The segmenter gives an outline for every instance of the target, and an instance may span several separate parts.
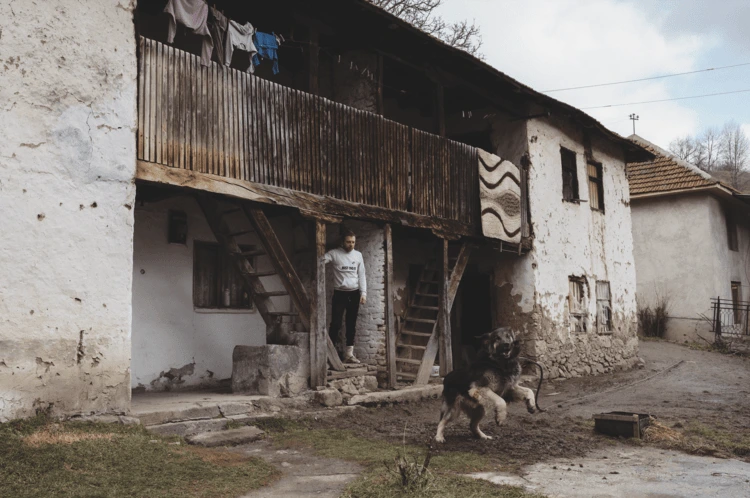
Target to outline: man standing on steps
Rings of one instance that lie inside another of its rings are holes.
[[[334,292],[332,302],[332,317],[329,332],[332,341],[336,345],[338,334],[342,324],[344,312],[346,314],[346,349],[343,360],[347,363],[361,363],[354,355],[353,349],[359,305],[366,303],[366,282],[364,262],[361,252],[355,250],[356,236],[352,231],[347,229],[343,234],[341,247],[330,250],[324,256],[325,263],[333,263]]]

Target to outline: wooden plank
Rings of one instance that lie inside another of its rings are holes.
[[[145,66],[145,42],[144,37],[140,36],[138,43],[138,50],[139,58],[138,62],[139,66],[138,73],[138,122],[137,145],[137,155],[138,159],[143,160],[145,159],[144,152],[144,138],[145,124],[144,120],[145,116]]]
[[[327,335],[326,324],[326,293],[325,264],[324,260],[326,239],[326,225],[321,221],[316,221],[315,228],[315,259],[313,277],[314,286],[311,311],[310,347],[311,387],[324,386],[326,382],[327,361],[326,363],[327,350],[326,339]]]
[[[156,162],[156,141],[157,133],[156,124],[157,126],[156,118],[157,114],[156,110],[157,96],[156,76],[157,74],[157,43],[151,40],[149,52],[149,95],[150,99],[149,104],[149,135],[148,160],[155,163]]]
[[[385,310],[386,344],[386,351],[388,382],[389,387],[396,388],[396,330],[395,317],[393,308],[394,300],[394,291],[393,274],[394,268],[392,240],[392,229],[390,224],[385,224],[384,228],[385,258]]]
[[[473,226],[449,220],[437,219],[423,216],[410,212],[390,210],[375,206],[368,206],[338,199],[325,198],[318,195],[284,189],[265,184],[230,179],[212,175],[205,175],[185,170],[167,167],[143,161],[137,161],[137,179],[146,182],[157,183],[217,193],[240,199],[275,205],[281,205],[355,219],[384,221],[433,230],[441,230],[446,233],[464,236],[474,235]]]
[[[449,288],[451,280],[451,275],[449,263],[449,241],[446,239],[442,239],[442,267],[440,273],[439,296],[438,328],[439,332],[440,368],[440,373],[443,377],[453,370],[452,339],[450,319],[451,306],[449,304]]]
[[[185,109],[185,86],[187,83],[185,75],[185,69],[184,65],[185,55],[184,51],[178,51],[177,63],[178,93],[177,120],[178,156],[176,166],[185,169],[185,118],[186,114]]]
[[[179,141],[178,134],[177,112],[176,99],[178,95],[177,84],[176,64],[177,60],[177,51],[174,47],[168,46],[168,70],[169,74],[168,85],[169,96],[168,103],[169,108],[168,127],[168,142],[167,165],[174,167],[177,165],[177,145]]]
[[[163,133],[163,113],[165,109],[163,94],[164,89],[163,74],[164,65],[163,58],[163,53],[164,45],[161,43],[157,43],[156,48],[156,136],[155,163],[164,164],[162,157]]]
[[[189,159],[190,169],[194,171],[200,171],[197,159],[198,141],[198,132],[197,134],[198,124],[197,108],[198,82],[197,75],[198,63],[197,58],[193,55],[189,53],[189,67],[190,91],[188,105],[188,112],[190,124],[190,132]]]

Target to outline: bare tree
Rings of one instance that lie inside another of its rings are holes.
[[[699,161],[695,162],[697,166],[705,171],[710,172],[716,170],[720,165],[720,132],[714,127],[709,127],[704,130],[697,140],[699,144],[700,150]]]
[[[689,136],[679,137],[673,140],[669,145],[669,149],[672,154],[677,157],[692,164],[696,164],[696,160],[699,156],[699,145],[696,139],[688,135]]]
[[[730,172],[732,186],[739,188],[739,178],[740,174],[745,168],[750,158],[750,141],[740,125],[734,121],[728,121],[722,129],[720,140],[720,150],[724,169]]]
[[[484,57],[480,52],[482,41],[480,30],[475,21],[462,21],[454,23],[448,23],[440,16],[435,14],[435,10],[441,5],[443,0],[368,0],[373,4],[397,16],[421,30],[438,38],[448,44],[463,50],[481,59]]]

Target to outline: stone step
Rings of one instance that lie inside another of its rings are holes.
[[[192,435],[186,437],[186,441],[190,444],[208,447],[229,446],[234,446],[249,443],[261,439],[265,432],[254,426],[241,427],[241,428],[226,430],[215,432],[205,432]]]
[[[375,392],[361,395],[353,396],[348,402],[349,405],[378,405],[388,403],[413,402],[431,398],[436,398],[442,394],[443,385],[434,384],[432,385],[412,387],[394,391]]]

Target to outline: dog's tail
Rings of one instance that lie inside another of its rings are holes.
[[[529,363],[536,365],[539,369],[540,373],[540,377],[536,391],[535,400],[536,409],[541,412],[546,411],[540,407],[538,403],[540,390],[544,377],[544,371],[542,366],[537,362],[531,359],[524,357],[519,357],[519,359],[523,360]]]
[[[461,378],[454,371],[445,376],[443,383],[443,398],[447,401],[448,405],[452,406],[461,392],[462,388]]]

